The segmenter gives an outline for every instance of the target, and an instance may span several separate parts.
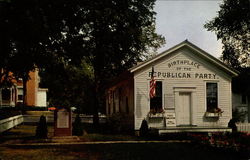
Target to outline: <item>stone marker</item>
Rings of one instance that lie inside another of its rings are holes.
[[[54,113],[54,136],[72,136],[72,116],[71,111],[70,109],[62,108],[57,108]]]

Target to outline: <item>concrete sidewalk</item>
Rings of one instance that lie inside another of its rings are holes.
[[[169,140],[167,141],[102,141],[84,142],[71,142],[49,143],[30,143],[12,144],[0,144],[0,146],[51,146],[68,145],[83,145],[100,144],[136,144],[153,143],[185,143],[189,143],[192,141],[188,140]]]

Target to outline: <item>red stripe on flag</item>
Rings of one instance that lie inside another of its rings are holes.
[[[152,76],[150,82],[150,98],[151,98],[155,97],[156,93],[155,90],[156,86],[156,82],[154,78],[154,76]]]

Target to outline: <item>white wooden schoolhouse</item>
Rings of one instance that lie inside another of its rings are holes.
[[[169,49],[149,60],[141,63],[131,68],[115,80],[106,91],[106,112],[108,117],[114,114],[121,114],[123,118],[121,124],[136,131],[140,129],[141,124],[144,119],[148,122],[149,128],[156,129],[161,133],[176,132],[218,132],[231,131],[228,127],[228,123],[232,117],[232,101],[231,80],[233,76],[237,76],[237,71],[233,70],[217,59],[188,41],[185,41]],[[150,81],[152,77],[156,80],[155,91],[155,96],[150,98]]]

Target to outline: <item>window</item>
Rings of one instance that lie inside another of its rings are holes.
[[[156,81],[156,86],[155,90],[156,88],[155,93],[156,93],[155,97],[151,98],[150,99],[150,110],[154,112],[161,112],[162,110],[162,104],[163,106],[162,101],[162,82],[160,81]]]
[[[243,94],[241,97],[241,104],[247,104],[247,96]]]
[[[113,113],[116,113],[115,100],[115,95],[113,90],[112,92],[113,104]]]
[[[218,107],[218,90],[217,83],[207,83],[206,86],[206,95],[207,107],[207,111],[210,112],[215,112],[215,111]]]
[[[18,101],[22,101],[23,99],[23,88],[18,88]]]
[[[2,89],[2,100],[10,100],[10,90],[6,88]]]
[[[107,110],[108,113],[106,114],[110,115],[111,113],[111,105],[112,95],[112,91],[109,91],[108,94],[108,112]]]
[[[23,95],[18,95],[18,101],[22,101],[23,99]]]
[[[109,102],[108,104],[108,113],[106,114],[110,115],[111,114],[111,110],[110,112],[111,109],[111,106]]]
[[[119,91],[118,95],[119,93],[118,98],[119,96],[119,112],[122,112],[121,108],[122,102],[122,88],[119,88],[118,93]]]
[[[129,114],[129,108],[128,101],[128,97],[126,95],[126,113]]]

